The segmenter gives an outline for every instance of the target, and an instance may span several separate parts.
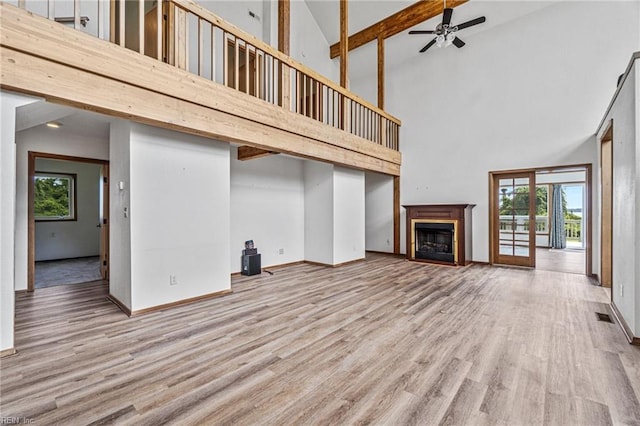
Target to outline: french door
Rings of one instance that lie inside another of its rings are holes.
[[[536,228],[536,187],[534,170],[525,172],[491,173],[491,220],[492,236],[491,241],[492,263],[498,264],[535,267]]]

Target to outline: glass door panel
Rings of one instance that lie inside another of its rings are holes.
[[[535,196],[530,195],[535,187],[535,176],[529,172],[516,174],[494,175],[493,186],[495,204],[493,210],[494,231],[493,235],[494,259],[495,263],[525,266],[534,266],[535,232]]]

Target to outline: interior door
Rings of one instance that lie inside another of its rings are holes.
[[[535,267],[535,253],[536,209],[535,172],[504,173],[492,174],[492,206],[491,210],[492,224],[492,255],[493,263],[509,265]]]
[[[100,242],[100,266],[101,276],[103,280],[108,280],[109,276],[109,261],[108,257],[109,251],[109,172],[108,165],[104,164],[101,171],[100,200],[101,204],[100,208],[101,210],[100,225],[101,229]]]

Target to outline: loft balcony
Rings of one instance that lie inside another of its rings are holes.
[[[190,0],[135,1],[77,0],[21,0],[0,3],[1,88],[45,98],[49,101],[246,146],[255,155],[282,153],[398,176],[400,171],[399,135],[400,121],[259,39],[243,31]]]

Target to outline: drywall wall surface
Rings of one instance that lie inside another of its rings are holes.
[[[335,82],[339,82],[339,62],[329,59],[329,45],[325,37],[310,11],[306,2],[302,1],[293,1],[291,4],[291,29],[290,52],[291,57],[304,64],[325,77]]]
[[[128,213],[131,205],[130,198],[131,168],[130,169],[131,122],[123,120],[114,120],[110,125],[110,138],[109,147],[110,153],[109,178],[110,182],[109,187],[109,287],[110,295],[115,298],[128,309],[132,310],[131,251],[131,224]]]
[[[393,177],[371,172],[365,172],[365,246],[367,251],[374,251],[392,253],[394,249],[393,210]]]
[[[11,350],[14,346],[14,320],[15,260],[18,255],[15,249],[16,193],[16,109],[20,106],[38,101],[37,99],[5,91],[0,91],[0,200],[2,208],[0,210],[0,351]],[[26,251],[20,255],[25,258],[24,264],[26,268]]]
[[[333,203],[333,169],[332,165],[309,160],[304,162],[304,181],[305,189],[304,212],[304,246],[305,260],[315,262],[332,265],[334,257],[333,251],[334,247],[333,236],[334,226]]]
[[[252,240],[261,255],[262,267],[290,263],[304,260],[304,227],[305,195],[303,161],[282,155],[276,155],[244,161],[237,160],[237,148],[231,147],[231,226],[230,267],[232,273],[241,271],[241,256],[245,241]]]
[[[132,310],[135,311],[230,290],[230,169],[229,144],[194,136],[132,123],[131,142],[131,170],[129,219],[131,223],[131,270]]]
[[[28,243],[27,239],[28,213],[28,151],[102,160],[109,160],[109,141],[108,136],[92,135],[75,126],[64,126],[57,129],[52,129],[43,125],[39,125],[16,133],[16,187],[15,256],[15,282],[16,290],[23,290],[27,288],[27,253]]]
[[[334,226],[333,233],[334,237],[333,264],[339,264],[365,258],[365,177],[363,171],[334,166],[333,177],[334,194],[333,201]]]
[[[75,175],[75,202],[76,213],[75,220],[65,221],[36,221],[35,228],[35,261],[74,258],[100,255],[100,230],[98,226],[100,222],[100,185],[101,165],[94,163],[85,163],[41,158],[37,158],[35,162],[35,172],[49,172]]]
[[[269,12],[265,12],[264,8],[268,6],[268,2],[259,0],[244,0],[240,1],[228,0],[224,1],[216,0],[204,0],[197,3],[211,11],[226,21],[231,23],[246,32],[266,42],[264,35],[267,34],[264,30],[263,21],[270,19]],[[253,18],[250,14],[250,12],[254,14]]]
[[[631,75],[635,74],[635,160],[635,202],[633,203],[635,207],[635,241],[634,245],[635,251],[635,277],[633,298],[635,301],[635,324],[634,333],[637,338],[640,334],[640,261],[637,260],[640,256],[640,163],[640,72],[640,60],[636,59],[632,74]]]
[[[559,3],[470,36],[464,48],[432,49],[423,54],[416,53],[402,63],[386,63],[386,109],[403,121],[400,143],[403,159],[401,174],[401,204],[448,203],[476,203],[473,212],[473,252],[475,261],[489,261],[488,171],[592,163],[596,160],[593,139],[594,127],[598,124],[615,89],[617,77],[625,70],[631,52],[638,50],[640,2],[585,2],[559,2]],[[374,102],[376,85],[375,70],[372,66],[371,75],[352,77],[352,90]],[[556,29],[564,26],[571,21],[571,30],[558,37]],[[616,43],[610,43],[609,28],[616,28]],[[401,232],[403,251],[405,232]]]
[[[640,241],[640,231],[637,226],[639,211],[637,194],[640,169],[638,165],[638,100],[636,72],[638,68],[637,63],[623,83],[598,135],[598,142],[596,150],[600,151],[600,141],[609,124],[613,122],[613,188],[612,271],[612,291],[614,303],[635,335],[640,332],[638,325],[639,307],[636,299],[640,296],[640,277],[637,266],[640,253],[637,248]],[[596,223],[601,224],[601,210],[597,210]],[[600,256],[595,259],[600,271]]]

